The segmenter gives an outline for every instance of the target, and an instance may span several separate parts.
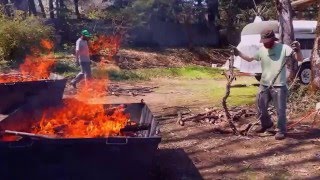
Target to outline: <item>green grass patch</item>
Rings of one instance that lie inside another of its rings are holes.
[[[222,107],[221,101],[226,91],[225,87],[227,83],[225,79],[213,80],[177,80],[167,79],[169,80],[159,80],[159,89],[156,89],[156,92],[160,94],[166,94],[172,92],[174,93],[179,92],[179,95],[171,100],[173,102],[179,104],[196,104],[194,103],[204,104],[208,103],[209,107],[210,106]],[[235,88],[231,88],[231,93],[227,100],[228,106],[232,106],[253,105],[255,101],[256,94],[258,90],[258,87],[252,86],[245,86],[247,87]],[[256,82],[255,78],[249,77],[239,77],[233,84],[245,84],[249,85]]]
[[[53,70],[53,72],[64,76],[65,77],[69,77],[74,76],[80,71],[80,67],[76,66],[75,63],[69,60],[59,60],[61,61],[57,61]]]
[[[256,99],[256,95],[258,88],[253,86],[249,86],[249,87],[236,88],[232,88],[231,91],[231,93],[228,99],[228,104],[232,105],[230,106],[248,105],[252,105],[254,104]]]
[[[220,69],[208,67],[194,66],[187,66],[189,67],[173,68],[160,68],[146,69],[136,70],[136,73],[145,78],[150,78],[148,79],[155,78],[163,78],[165,77],[170,78],[174,78],[191,79],[189,80],[196,79],[201,79],[222,78],[221,72],[222,72]]]
[[[131,80],[135,81],[140,80],[149,80],[157,78],[173,78],[190,80],[197,79],[219,79],[224,77],[221,74],[222,71],[220,69],[207,67],[193,66],[187,66],[189,67],[173,68],[155,68],[145,69],[129,70],[107,69],[101,70],[95,69],[93,72],[95,77],[108,76],[110,80],[121,81],[125,80],[126,81]]]
[[[1,61],[0,59],[0,70],[1,74],[3,72],[5,72],[10,69],[9,63],[6,61]]]
[[[255,103],[256,95],[258,88],[254,86],[250,86],[246,87],[236,88],[231,88],[231,92],[230,95],[227,100],[228,105],[233,106],[248,105],[252,105]],[[220,105],[221,103],[222,98],[225,94],[226,89],[223,87],[211,86],[210,90],[207,96],[207,98],[212,99],[216,104]]]
[[[112,70],[107,70],[107,73],[110,80],[118,81],[122,81],[127,80],[127,81],[131,80],[132,81],[145,80],[149,80],[149,79],[140,74],[136,73],[135,71],[125,70],[114,70],[110,69]],[[95,76],[99,76],[96,72],[95,75]],[[101,78],[101,75],[100,76]]]

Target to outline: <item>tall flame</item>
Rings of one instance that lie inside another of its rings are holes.
[[[78,100],[74,99],[66,99],[61,106],[45,109],[42,118],[31,127],[31,132],[37,134],[57,136],[67,138],[85,138],[102,137],[119,135],[121,129],[125,127],[130,122],[129,115],[124,113],[124,108],[120,106],[108,110],[107,111],[103,105],[86,104],[93,98],[97,98],[106,95],[106,88],[108,80],[106,76],[81,82],[78,90],[76,96]],[[55,62],[51,52],[53,48],[53,42],[46,40],[42,40],[40,43],[41,47],[45,49],[46,55],[40,57],[40,51],[37,49],[33,49],[32,54],[26,58],[24,63],[20,67],[20,72],[23,78],[13,80],[18,81],[22,81],[44,79],[49,77],[51,68]],[[109,57],[111,57],[118,52],[120,38],[114,37],[99,36],[91,45],[91,53],[104,53]],[[102,68],[105,66],[99,63],[98,68]]]
[[[125,127],[129,120],[129,115],[125,114],[123,107],[117,107],[109,111],[113,112],[106,112],[103,105],[91,105],[78,101],[74,99],[66,99],[61,109],[53,108],[47,109],[39,123],[33,126],[33,133],[47,135],[56,135],[67,138],[85,138],[102,137],[118,135],[121,129]]]
[[[45,39],[44,39],[40,41],[40,45],[42,49],[43,49],[45,54],[43,56],[40,52],[42,51],[40,49],[34,48],[31,49],[31,55],[27,55],[23,64],[20,65],[19,69],[19,73],[13,74],[0,74],[0,83],[16,82],[27,81],[32,81],[44,79],[48,79],[50,75],[50,71],[54,65],[55,64],[55,60],[52,51],[54,46],[52,41]]]
[[[111,36],[99,35],[93,40],[89,43],[90,54],[93,55],[99,55],[107,57],[109,60],[119,51],[121,38],[119,37],[121,36]]]
[[[56,135],[67,138],[85,138],[102,137],[119,135],[121,129],[125,127],[129,122],[129,115],[125,114],[123,106],[114,108],[107,113],[103,105],[90,105],[83,102],[88,102],[94,98],[99,98],[106,95],[106,88],[108,81],[108,77],[100,77],[87,80],[81,82],[77,91],[76,98],[79,100],[67,99],[61,109],[52,108],[45,111],[45,115],[41,118],[40,122],[34,125],[32,133],[48,135]],[[98,38],[91,43],[90,54],[103,53],[109,52],[106,55],[111,58],[115,54],[117,53],[119,44],[119,39],[105,36],[98,36]],[[105,64],[100,62],[97,67],[99,69],[104,68]]]

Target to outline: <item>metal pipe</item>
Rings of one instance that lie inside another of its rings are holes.
[[[0,134],[6,134],[19,136],[23,137],[38,138],[49,139],[53,139],[56,138],[52,136],[42,135],[36,134],[24,132],[14,131],[9,130],[5,130]]]

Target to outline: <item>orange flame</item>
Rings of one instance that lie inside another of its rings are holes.
[[[121,38],[119,37],[121,36],[111,36],[99,35],[92,41],[90,41],[89,47],[91,56],[92,55],[97,55],[106,56],[109,60],[119,51]]]
[[[47,79],[50,75],[50,70],[53,66],[55,62],[53,58],[49,55],[48,55],[41,57],[27,56],[24,63],[20,65],[20,72],[24,77],[28,77],[28,76],[30,77],[25,79],[27,80],[32,80]]]
[[[92,79],[87,82],[84,82],[80,85],[76,95],[76,98],[80,99],[84,101],[88,101],[90,99],[95,98],[99,98],[107,95],[107,91],[106,89],[108,81],[108,79],[107,78],[103,78],[101,79]]]
[[[32,53],[26,57],[24,63],[20,65],[19,69],[19,73],[13,74],[0,74],[0,83],[18,82],[25,81],[33,81],[41,79],[48,79],[50,75],[50,71],[54,65],[55,61],[55,60],[51,52],[54,46],[52,41],[44,39],[40,41],[40,45],[46,52],[46,54],[41,56],[40,54],[40,50],[32,47],[31,51]]]
[[[40,46],[46,50],[51,51],[53,49],[54,45],[53,41],[51,41],[47,39],[42,39],[40,42]]]
[[[60,108],[48,108],[39,122],[33,126],[33,130],[32,133],[45,135],[58,136],[66,138],[86,138],[103,137],[121,135],[120,130],[126,126],[130,122],[129,115],[124,113],[124,108],[121,106],[106,110],[103,105],[89,104],[85,103],[93,98],[97,98],[105,95],[106,91],[107,79],[93,79],[87,82],[83,82],[79,88],[76,97],[80,100],[70,99],[66,99],[62,107]],[[111,111],[108,113],[105,111]]]
[[[121,129],[125,127],[130,122],[129,115],[124,113],[124,107],[117,107],[110,110],[106,111],[103,105],[98,105],[86,104],[90,99],[105,96],[107,92],[106,87],[108,80],[107,78],[102,78],[98,79],[91,79],[81,83],[75,97],[81,101],[73,99],[67,99],[60,108],[49,108],[44,111],[44,113],[39,122],[34,124],[31,131],[36,134],[59,136],[66,138],[85,138],[102,137],[119,135]],[[20,71],[24,78],[23,80],[30,80],[31,77],[37,79],[48,78],[50,70],[53,65],[55,60],[50,56],[50,52],[48,55],[39,57],[40,52],[37,48],[33,50],[33,55],[26,58],[25,63],[20,66]],[[120,42],[120,38],[114,37],[99,36],[91,45],[91,53],[96,54],[98,53],[106,56],[111,57],[118,52]],[[43,39],[39,44],[49,52],[53,49],[53,43]],[[103,68],[103,65],[99,64],[97,68]],[[20,78],[19,81],[23,81]]]
[[[123,107],[117,107],[113,109],[108,113],[104,108],[103,105],[91,105],[78,101],[74,99],[68,99],[64,101],[64,105],[61,109],[53,108],[46,110],[42,118],[39,123],[33,126],[33,133],[47,135],[56,135],[67,138],[86,138],[101,137],[114,136],[119,134],[120,130],[126,126],[129,121],[129,115],[125,114]]]

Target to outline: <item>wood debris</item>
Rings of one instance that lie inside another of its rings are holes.
[[[184,117],[181,113],[179,114],[178,112],[178,116],[177,123],[183,126],[185,123],[186,122],[191,121],[196,122],[205,121],[214,124],[217,120],[221,120],[218,122],[225,120],[226,116],[224,109],[214,109],[206,112],[193,115],[191,115]],[[229,110],[230,116],[231,118],[232,116],[233,121],[240,121],[242,117],[243,118],[251,117],[256,116],[256,112],[254,108],[247,108],[235,107],[237,108],[232,108]]]
[[[151,93],[155,91],[153,90],[159,88],[156,86],[148,87],[138,86],[127,88],[123,88],[118,85],[110,85],[107,90],[108,95],[111,96],[145,96],[145,94]]]

